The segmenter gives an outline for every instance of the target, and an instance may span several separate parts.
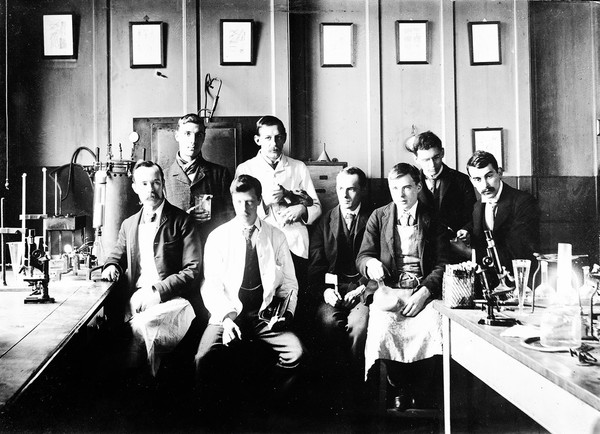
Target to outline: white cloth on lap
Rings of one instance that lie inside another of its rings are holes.
[[[369,319],[365,350],[365,379],[369,370],[376,360],[381,359],[391,360],[404,363],[410,363],[437,355],[442,354],[442,327],[441,316],[430,303],[415,317],[405,317],[401,313],[406,301],[411,294],[413,290],[401,289],[392,289],[397,293],[399,300],[398,307],[393,311],[381,310],[374,302],[370,307]]]
[[[183,338],[189,329],[195,316],[194,310],[188,300],[178,297],[173,299],[150,307],[144,311],[133,315],[130,322],[134,335],[141,338],[145,344],[152,375],[155,376],[159,369],[162,356],[172,351]]]

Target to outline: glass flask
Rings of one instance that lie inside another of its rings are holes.
[[[572,244],[558,243],[558,260],[556,292],[550,298],[550,302],[542,314],[540,329],[540,342],[542,346],[553,348],[572,348],[579,347],[581,343],[582,332],[581,309],[578,290],[572,286],[571,274],[572,258]]]

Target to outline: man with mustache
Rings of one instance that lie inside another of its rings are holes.
[[[467,171],[473,185],[481,195],[481,200],[474,205],[472,221],[463,228],[457,232],[457,237],[470,244],[476,250],[478,262],[487,255],[486,250],[487,245],[484,231],[490,230],[492,234],[499,257],[500,263],[508,269],[512,270],[512,259],[534,259],[533,252],[539,252],[539,223],[540,211],[534,198],[529,194],[511,187],[502,181],[502,168],[499,167],[496,159],[491,153],[479,150],[475,152],[467,162]]]
[[[204,159],[201,152],[205,137],[205,127],[201,118],[193,112],[180,118],[178,122],[175,138],[179,145],[179,150],[173,163],[165,172],[165,187],[167,197],[172,204],[184,210],[188,210],[195,221],[203,244],[209,233],[216,227],[230,219],[233,215],[229,186],[232,180],[229,171],[224,167]],[[189,210],[196,205],[196,199],[203,194],[212,194],[211,214],[197,208]]]
[[[202,271],[202,249],[192,217],[165,200],[163,192],[164,178],[162,170],[158,164],[150,161],[139,161],[133,168],[133,188],[142,203],[142,209],[122,223],[115,248],[109,255],[103,267],[102,278],[111,281],[122,281],[124,290],[115,294],[123,303],[126,324],[131,332],[131,338],[128,342],[126,367],[138,368],[148,358],[152,374],[156,375],[160,362],[160,357],[175,347],[187,332],[195,315],[191,304],[199,299],[199,281]]]

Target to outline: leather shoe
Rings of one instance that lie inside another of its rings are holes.
[[[408,409],[411,405],[412,403],[412,398],[408,393],[401,391],[400,391],[398,395],[395,397],[394,402],[394,408],[399,411],[404,411]]]

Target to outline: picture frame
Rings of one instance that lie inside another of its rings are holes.
[[[396,64],[428,64],[428,43],[428,20],[412,20],[408,21],[402,20],[395,21],[396,41]]]
[[[254,39],[255,37],[254,20],[250,19],[220,19],[220,65],[255,65]]]
[[[70,13],[60,13],[58,14],[45,14],[42,16],[43,46],[43,57],[47,59],[77,59],[77,51],[76,24],[75,14]]]
[[[504,133],[502,127],[498,127],[494,128],[472,128],[473,152],[480,150],[489,152],[495,156],[500,166],[504,167],[504,153],[503,148],[504,142],[503,137]]]
[[[497,65],[502,64],[501,51],[501,23],[498,21],[484,21],[482,22],[468,22],[468,29],[469,41],[470,65]]]
[[[166,67],[166,59],[164,46],[165,30],[165,23],[160,21],[143,21],[141,22],[129,22],[130,64],[130,68],[162,68]]]
[[[354,23],[321,23],[320,28],[321,56],[321,67],[353,67],[355,63],[354,52]]]

